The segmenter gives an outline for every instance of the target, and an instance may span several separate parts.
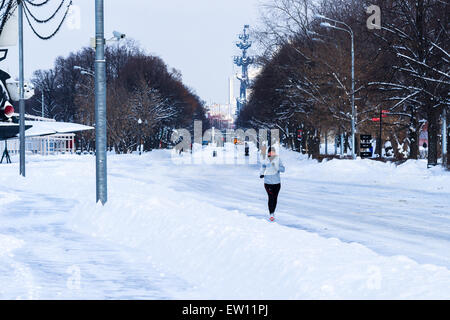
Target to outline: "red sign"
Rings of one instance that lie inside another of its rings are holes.
[[[389,117],[387,116],[391,113],[390,112],[389,110],[381,110],[381,117],[384,118]],[[378,118],[372,118],[372,121],[377,122],[381,121],[380,120],[379,116]]]

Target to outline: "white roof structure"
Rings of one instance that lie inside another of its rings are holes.
[[[31,125],[31,128],[25,131],[25,136],[28,137],[39,136],[63,133],[72,133],[87,130],[91,130],[95,128],[93,127],[87,126],[79,124],[74,123],[45,121],[25,121],[25,125]]]

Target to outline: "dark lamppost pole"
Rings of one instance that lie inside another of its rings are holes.
[[[447,168],[448,163],[447,162],[447,145],[448,141],[447,140],[448,131],[447,124],[447,109],[446,111],[447,106],[445,105],[444,105],[442,113],[442,164],[444,168]]]
[[[141,155],[142,149],[142,123],[143,123],[140,117],[138,120],[139,136],[138,145],[139,151],[139,155]]]
[[[20,175],[25,176],[25,111],[24,88],[24,65],[23,42],[23,5],[22,0],[19,0],[18,5],[19,44],[19,101],[19,135],[20,143],[19,141],[20,155]]]
[[[106,125],[106,72],[105,49],[104,26],[104,0],[95,0],[95,54],[95,70],[94,74],[95,78],[95,120],[96,124],[95,129],[96,137],[95,141],[96,143],[96,202],[100,201],[104,205],[107,201],[107,166],[106,143],[107,138]]]
[[[95,0],[95,24],[96,29],[95,44],[95,68],[94,72],[88,69],[83,68],[80,66],[74,66],[74,69],[80,70],[81,74],[86,75],[93,76],[95,83],[95,134],[96,156],[96,202],[100,201],[104,205],[107,201],[107,154],[106,156],[107,142],[106,113],[106,72],[105,49],[106,41],[104,37],[104,0]],[[113,37],[107,41],[113,40],[118,41],[126,36],[118,31],[113,31]]]
[[[380,147],[378,148],[379,154],[379,158],[382,158],[382,121],[383,115],[382,108],[380,105],[380,118],[379,123],[380,121],[379,130],[379,143],[377,145]]]

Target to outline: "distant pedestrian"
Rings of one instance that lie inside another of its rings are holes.
[[[260,174],[260,178],[264,178],[264,186],[266,191],[268,195],[268,206],[270,218],[271,221],[274,221],[274,215],[277,203],[278,195],[281,187],[280,172],[285,172],[285,168],[274,147],[268,147],[268,157],[262,161],[261,166]]]

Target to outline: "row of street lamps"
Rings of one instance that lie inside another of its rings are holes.
[[[355,80],[354,73],[354,34],[350,26],[343,22],[335,20],[319,14],[314,15],[316,18],[326,20],[335,23],[335,26],[327,22],[321,22],[319,26],[326,28],[330,28],[346,32],[351,35],[351,80],[352,84],[351,95],[351,107],[352,111],[351,120],[352,146],[352,158],[356,160],[355,145],[356,121],[355,90],[354,89]],[[446,166],[447,158],[447,121],[446,123],[447,111],[444,106],[442,113],[442,161]],[[344,26],[343,28],[336,26],[338,25]],[[381,138],[381,132],[380,134],[380,140]]]
[[[328,22],[321,22],[320,25],[321,27],[334,29],[346,32],[350,34],[351,40],[351,87],[352,85],[351,92],[351,108],[352,112],[351,119],[352,151],[351,149],[353,159],[356,159],[355,147],[356,119],[355,96],[354,83],[355,85],[354,68],[354,34],[350,26],[343,22],[335,20],[319,14],[314,15],[316,18],[326,20],[335,23],[335,25],[333,25]],[[338,27],[337,25],[340,25],[344,27]]]

